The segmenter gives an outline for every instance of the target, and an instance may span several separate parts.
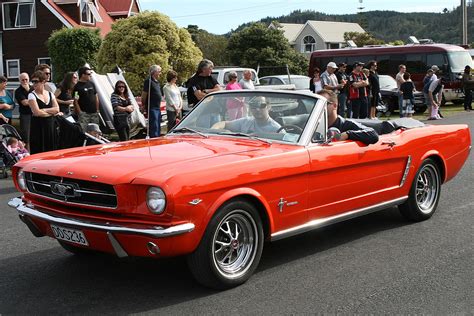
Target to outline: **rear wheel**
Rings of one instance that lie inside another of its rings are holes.
[[[261,255],[263,247],[263,230],[260,217],[254,206],[246,201],[240,200],[236,200],[222,206],[211,220],[201,241],[196,251],[188,256],[188,265],[193,275],[198,282],[209,287],[219,289],[225,289],[237,286],[247,281],[253,273],[258,265]]]
[[[421,165],[416,175],[412,185],[408,199],[403,204],[399,205],[399,209],[402,215],[406,218],[413,221],[420,221],[428,219],[433,215],[437,207],[440,198],[441,182],[440,172],[438,167],[434,160],[427,158]]]

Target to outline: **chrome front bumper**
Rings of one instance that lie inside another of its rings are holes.
[[[192,223],[186,223],[166,228],[157,226],[148,228],[136,228],[118,225],[89,222],[81,220],[54,216],[50,215],[38,210],[34,209],[32,205],[28,205],[23,202],[21,198],[14,198],[7,203],[11,207],[16,208],[21,216],[27,216],[37,218],[54,224],[71,226],[79,228],[89,229],[103,231],[109,233],[118,233],[138,235],[142,235],[155,238],[161,238],[179,235],[193,231],[196,226]]]

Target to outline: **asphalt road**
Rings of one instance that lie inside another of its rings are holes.
[[[474,150],[458,177],[442,187],[442,196],[437,211],[430,220],[415,224],[405,222],[395,208],[389,209],[288,239],[265,245],[264,252],[257,272],[247,283],[237,288],[222,292],[213,291],[202,287],[193,280],[182,258],[158,261],[145,259],[123,259],[102,255],[79,259],[65,251],[51,238],[34,238],[25,225],[19,221],[16,211],[6,206],[8,199],[17,196],[10,180],[0,180],[0,314],[168,314],[175,315],[220,314],[278,315],[299,314],[393,314],[474,315]],[[474,111],[434,123],[468,123],[474,140]]]

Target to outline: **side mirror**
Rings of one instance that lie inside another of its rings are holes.
[[[327,136],[327,143],[340,140],[341,136],[341,133],[339,129],[335,127],[332,127],[328,129]]]

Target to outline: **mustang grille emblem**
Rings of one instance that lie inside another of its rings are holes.
[[[79,188],[77,184],[69,183],[50,182],[51,187],[51,191],[53,194],[67,198],[70,197],[76,197],[81,195],[76,191],[76,190],[80,189]]]

